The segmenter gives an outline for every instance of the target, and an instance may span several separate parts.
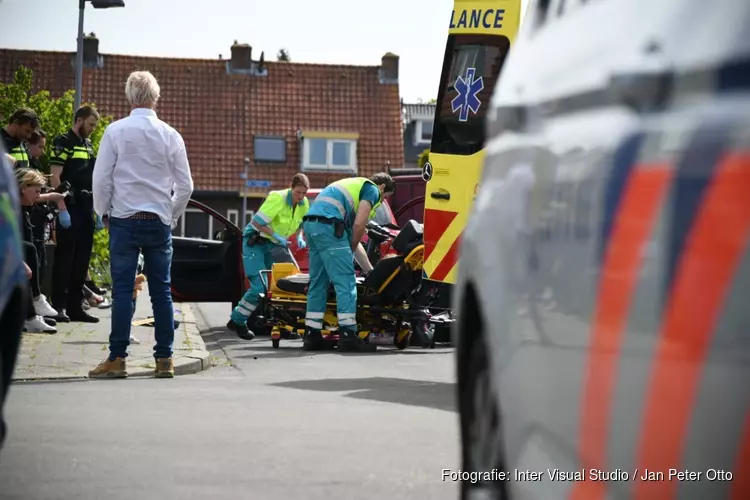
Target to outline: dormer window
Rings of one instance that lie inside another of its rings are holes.
[[[415,144],[430,144],[432,139],[433,124],[433,120],[416,120],[415,135]]]

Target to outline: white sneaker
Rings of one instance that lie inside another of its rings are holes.
[[[45,323],[42,317],[37,315],[34,318],[26,320],[24,324],[24,331],[30,333],[57,333],[57,329]]]
[[[34,309],[39,316],[46,317],[57,317],[58,313],[48,302],[45,295],[41,294],[33,300]]]
[[[129,341],[133,344],[140,344],[141,342],[140,340],[135,337],[131,335]]]

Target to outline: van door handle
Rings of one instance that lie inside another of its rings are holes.
[[[446,192],[432,192],[431,195],[432,198],[437,199],[450,200],[450,193]]]

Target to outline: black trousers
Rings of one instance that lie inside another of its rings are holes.
[[[3,407],[7,396],[19,349],[24,318],[27,314],[24,305],[27,301],[28,290],[19,288],[10,298],[5,310],[0,312],[0,449],[6,434],[6,427],[3,417]]]
[[[25,241],[23,244],[26,264],[32,269],[32,276],[30,283],[31,290],[33,297],[37,297],[41,294],[39,270],[39,264],[38,249],[34,244]]]
[[[33,226],[33,242],[37,250],[39,274],[39,281],[41,284],[44,280],[46,275],[47,262],[45,242],[45,232],[47,224],[47,216],[46,212],[41,206],[31,213],[31,221]]]
[[[23,242],[23,247],[25,255],[25,261],[32,271],[32,276],[29,282],[29,286],[30,292],[27,296],[26,303],[26,319],[31,319],[35,317],[36,313],[33,302],[33,299],[41,294],[38,267],[39,269],[37,250],[33,244],[28,242]]]
[[[71,220],[71,227],[66,229],[58,223],[56,231],[57,241],[52,277],[52,306],[59,311],[64,308],[68,312],[82,312],[83,287],[88,270],[92,251],[95,225],[90,204],[78,204],[68,207]]]

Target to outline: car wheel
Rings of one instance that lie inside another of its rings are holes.
[[[462,471],[479,474],[477,478],[461,478],[461,500],[489,499],[496,500],[505,500],[509,498],[506,485],[502,475],[507,472],[504,462],[501,420],[498,403],[493,386],[485,342],[480,335],[472,344],[466,367],[465,380],[461,387],[460,404],[462,446]]]

